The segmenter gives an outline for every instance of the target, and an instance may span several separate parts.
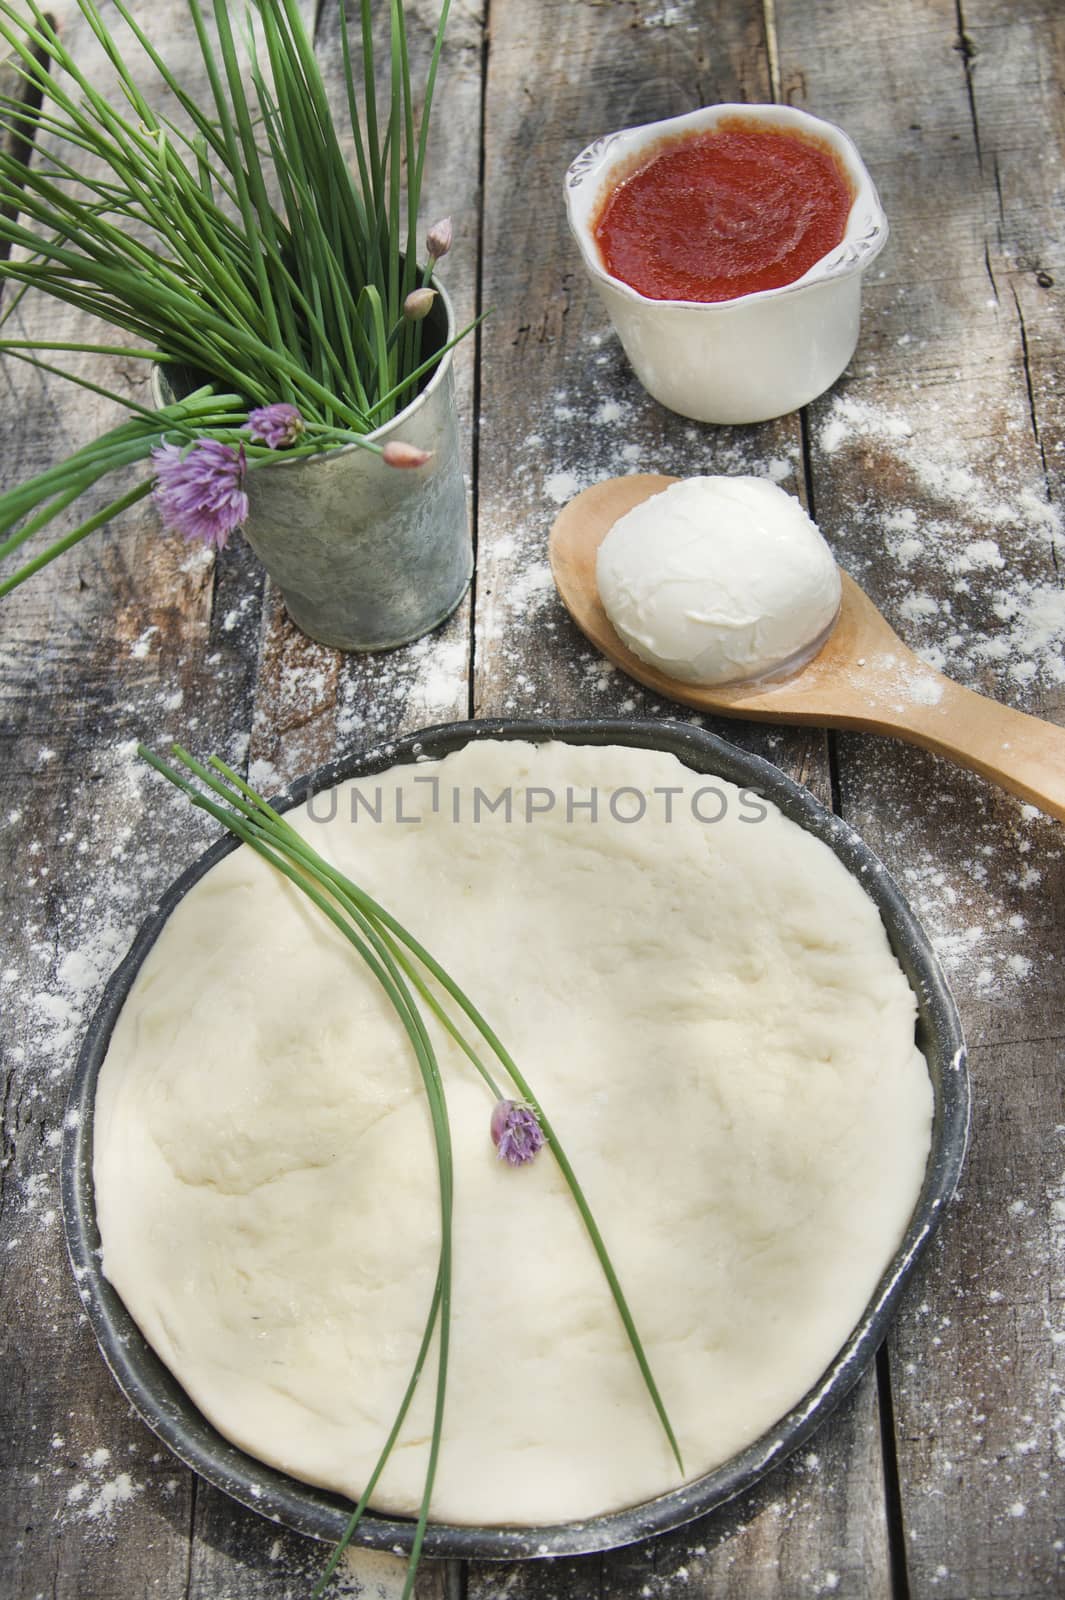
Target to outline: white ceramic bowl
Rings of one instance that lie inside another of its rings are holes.
[[[655,399],[670,409],[698,421],[731,424],[758,422],[794,411],[826,390],[841,374],[853,354],[859,333],[861,277],[887,241],[888,225],[874,185],[851,139],[833,124],[787,106],[722,104],[602,137],[586,148],[567,170],[565,185],[568,218],[589,275],[599,292],[638,378]],[[856,192],[842,241],[794,283],[714,303],[650,299],[605,271],[593,231],[606,192],[683,133],[709,131],[724,119],[737,119],[814,135],[836,152]]]

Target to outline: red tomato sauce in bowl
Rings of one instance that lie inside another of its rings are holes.
[[[649,299],[718,302],[793,283],[842,241],[855,189],[838,157],[824,144],[793,133],[737,119],[671,143],[607,192],[593,230],[605,270]]]

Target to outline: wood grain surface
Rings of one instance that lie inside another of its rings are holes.
[[[1060,605],[1059,547],[1044,460],[1061,460],[1063,411],[1032,376],[1021,297],[1035,287],[1036,226],[1006,189],[1006,163],[1016,183],[1062,189],[1061,89],[1046,85],[1050,9],[1021,3],[989,8],[978,40],[970,7],[899,4],[854,28],[853,8],[828,4],[815,9],[785,0],[777,9],[783,79],[801,86],[801,102],[848,126],[876,175],[895,236],[869,300],[872,328],[838,394],[811,407],[811,461],[821,526],[842,541],[842,558],[909,641],[972,687],[1061,722],[1061,634],[1046,652],[1015,647],[983,657],[968,639],[1008,641],[1014,632],[998,595],[1031,589]],[[908,1588],[913,1596],[1032,1595],[1061,1593],[1060,1342],[1060,1263],[1051,1234],[1053,1192],[1061,1177],[1061,829],[940,761],[883,743],[840,736],[842,811],[880,853],[945,943],[973,1054],[974,1141],[963,1194],[897,1323],[889,1351]],[[912,509],[922,550],[911,555],[891,523]],[[1050,250],[1062,224],[1044,204],[1042,239]],[[847,51],[826,51],[824,40],[848,29]],[[858,423],[839,415],[840,397]],[[863,92],[875,80],[889,93]]]
[[[0,1346],[1,1600],[285,1600],[310,1593],[322,1550],[238,1507],[182,1469],[129,1411],[102,1364],[69,1276],[58,1213],[58,1144],[70,1066],[104,981],[159,892],[209,834],[136,769],[131,744],[174,737],[241,762],[268,790],[348,749],[466,713],[686,715],[610,667],[572,627],[551,586],[545,538],[560,505],[583,486],[621,472],[760,472],[804,498],[840,557],[912,648],[970,688],[1065,723],[1065,609],[1059,565],[1065,454],[1062,306],[1065,292],[1065,16],[1054,0],[523,0],[455,0],[440,80],[426,217],[452,213],[457,243],[442,268],[461,320],[490,313],[457,358],[478,557],[474,590],[450,622],[429,639],[383,656],[345,658],[302,639],[241,540],[216,560],[162,537],[145,504],[0,605]],[[963,1188],[872,1372],[805,1450],[735,1503],[675,1534],[603,1556],[508,1566],[424,1564],[420,1600],[794,1600],[1027,1600],[1063,1593],[1062,1224],[1063,853],[1061,827],[941,760],[887,740],[738,722],[706,724],[775,761],[844,813],[882,855],[925,920],[950,970],[973,1049],[974,1142]],[[839,122],[854,136],[881,191],[894,236],[866,283],[862,340],[847,375],[803,414],[753,428],[711,429],[665,413],[638,388],[582,271],[564,220],[560,185],[567,162],[597,134],[718,100],[776,96]],[[107,404],[11,362],[4,366],[4,484],[41,470],[111,422]],[[134,7],[172,63],[199,87],[185,0],[142,0]],[[398,1597],[400,1561],[355,1551],[333,1594]],[[51,338],[92,338],[84,318],[27,298],[9,329]],[[84,372],[143,401],[148,387],[140,364],[72,356]],[[66,39],[103,83],[107,76],[71,0],[56,0]],[[316,43],[330,83],[338,85],[337,7],[324,0]],[[437,0],[410,0],[415,75],[425,62]]]

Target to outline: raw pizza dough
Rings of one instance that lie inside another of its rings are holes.
[[[820,1376],[857,1322],[902,1236],[920,1189],[929,1145],[933,1092],[914,1038],[915,1003],[872,902],[826,846],[730,784],[693,775],[667,753],[481,741],[447,758],[360,781],[356,822],[345,784],[331,822],[290,814],[314,845],[391,908],[466,988],[522,1065],[563,1141],[600,1223],[680,1441],[688,1477],[700,1476],[769,1429]],[[96,1095],[95,1182],[105,1271],[150,1342],[209,1419],[238,1446],[298,1477],[356,1496],[366,1482],[408,1380],[434,1286],[439,1233],[435,1155],[421,1082],[398,1023],[357,957],[310,903],[244,847],[213,868],[179,904],[141,969],[115,1029]],[[589,1242],[550,1151],[523,1169],[501,1164],[488,1137],[492,1097],[451,1041],[436,1029],[453,1130],[456,1173],[452,1361],[434,1517],[469,1524],[565,1522],[644,1501],[679,1480]],[[435,1372],[433,1358],[373,1502],[379,1510],[414,1512],[423,1488]],[[493,801],[509,786],[513,806],[470,821],[476,788]],[[598,818],[579,806],[597,790]]]

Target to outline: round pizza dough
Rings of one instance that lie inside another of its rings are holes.
[[[914,1037],[915,1003],[872,901],[827,847],[750,793],[692,773],[663,752],[476,741],[454,755],[342,786],[290,817],[316,848],[390,907],[465,987],[526,1072],[578,1173],[626,1291],[692,1479],[768,1430],[815,1383],[850,1333],[902,1237],[922,1183],[930,1137],[933,1091]],[[307,899],[244,847],[215,866],[180,902],[143,965],[116,1025],[95,1100],[95,1185],[105,1271],[151,1344],[216,1428],[259,1459],[355,1498],[367,1480],[407,1384],[434,1288],[440,1230],[435,1154],[422,1083],[396,1016],[357,956]],[[453,1042],[433,1024],[452,1122],[456,1169],[451,1373],[433,1517],[458,1523],[535,1525],[578,1519],[647,1500],[680,1481],[595,1256],[550,1150],[517,1169],[499,1162],[489,1135],[493,1098]],[[435,1379],[434,1356],[373,1500],[377,1510],[413,1513],[423,1490]]]

